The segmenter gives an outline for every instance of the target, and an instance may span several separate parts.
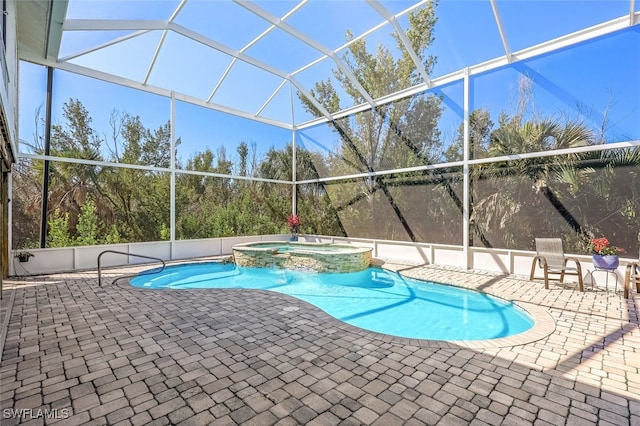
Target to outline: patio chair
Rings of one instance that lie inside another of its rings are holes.
[[[549,280],[558,281],[563,284],[565,275],[574,275],[578,277],[579,289],[584,293],[584,289],[581,266],[577,258],[565,256],[562,245],[562,240],[559,238],[535,238],[537,256],[536,254],[533,260],[531,269],[530,280],[541,279],[534,277],[536,262],[544,273],[544,279],[545,289],[549,289]],[[575,262],[575,267],[566,265],[568,261]],[[550,278],[549,274],[560,275],[560,278]]]
[[[635,283],[637,293],[640,293],[640,253],[639,254],[639,260],[629,263],[626,267],[624,289],[624,298],[629,298],[630,291],[632,283]]]

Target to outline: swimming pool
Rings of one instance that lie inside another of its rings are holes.
[[[170,289],[237,288],[271,290],[293,296],[315,305],[337,319],[360,328],[399,337],[450,341],[495,339],[519,334],[531,328],[535,322],[526,312],[512,303],[486,294],[457,287],[406,278],[392,272],[377,268],[369,268],[363,271],[348,273],[311,273],[275,268],[246,268],[228,264],[206,262],[202,263],[169,266],[160,274],[138,276],[129,280],[132,286],[155,289]]]

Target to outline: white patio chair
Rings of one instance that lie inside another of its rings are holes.
[[[639,260],[629,263],[626,267],[624,289],[624,298],[629,298],[630,291],[632,282],[635,284],[637,293],[640,293],[640,253],[638,255]]]
[[[565,275],[574,275],[578,277],[579,289],[584,293],[584,289],[581,266],[577,258],[565,256],[562,245],[562,240],[559,238],[535,238],[537,255],[533,259],[530,276],[530,280],[541,279],[534,277],[536,263],[543,270],[545,289],[549,289],[549,281],[558,281],[563,284]],[[576,267],[567,265],[568,261],[575,262]],[[549,274],[559,275],[559,278],[550,278]]]

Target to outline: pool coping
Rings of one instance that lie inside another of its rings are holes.
[[[556,323],[547,308],[528,302],[510,300],[498,294],[453,282],[433,281],[407,274],[397,270],[396,266],[414,266],[405,264],[392,263],[386,267],[374,265],[371,267],[381,267],[389,271],[398,273],[404,277],[420,281],[452,286],[474,291],[478,291],[512,303],[528,313],[535,322],[531,328],[523,332],[511,336],[492,339],[478,340],[436,340],[400,337],[364,329],[341,321],[315,305],[293,296],[268,290],[254,289],[221,288],[211,289],[159,289],[139,287],[130,284],[131,276],[117,281],[116,285],[131,290],[154,292],[159,290],[163,292],[190,292],[211,290],[222,291],[240,291],[266,292],[279,295],[285,298],[292,298],[322,312],[328,316],[328,326],[374,341],[380,341],[391,344],[408,345],[424,348],[453,348],[484,349],[510,347],[528,344],[545,338],[555,331]],[[176,264],[203,263],[202,261],[184,261]],[[215,260],[208,260],[204,262],[219,263]]]

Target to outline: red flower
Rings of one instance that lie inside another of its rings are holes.
[[[289,216],[286,218],[291,232],[296,233],[297,233],[298,229],[300,225],[300,220],[299,216],[293,214]]]
[[[624,249],[614,246],[609,246],[610,243],[608,239],[604,237],[600,237],[602,238],[597,238],[591,239],[590,243],[587,247],[596,254],[603,255],[615,255],[618,253],[623,253]]]

